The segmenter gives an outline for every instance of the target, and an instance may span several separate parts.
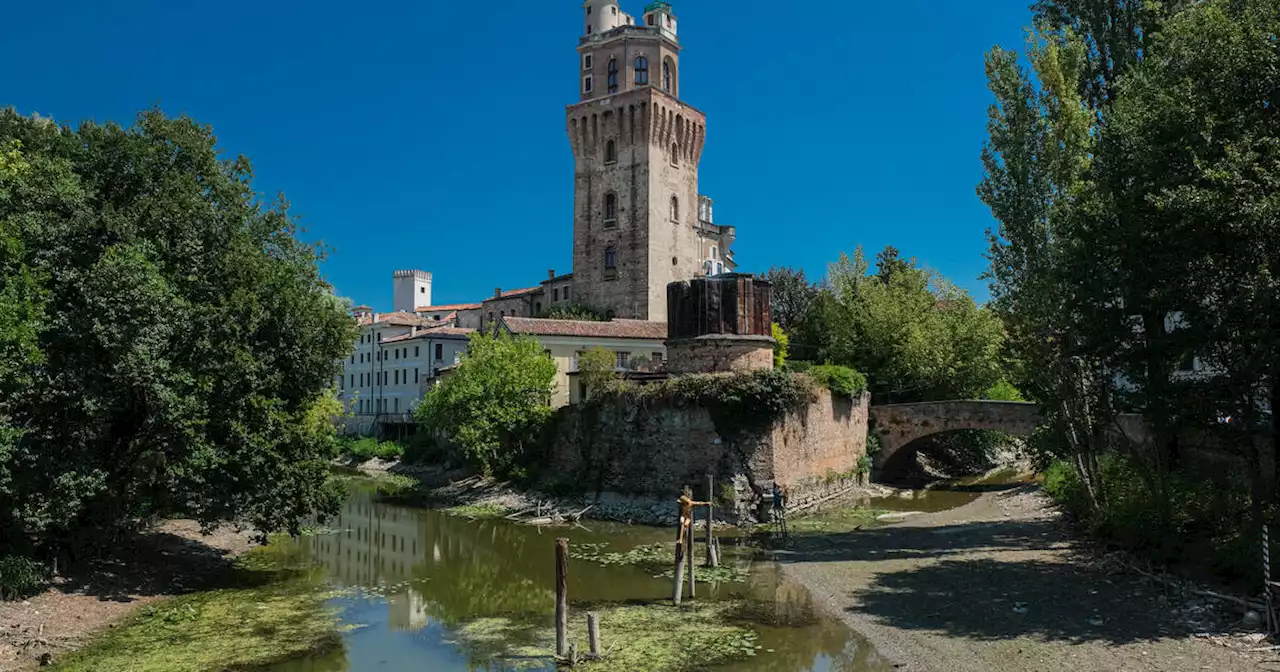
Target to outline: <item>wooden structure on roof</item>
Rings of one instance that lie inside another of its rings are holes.
[[[712,334],[771,337],[771,282],[750,275],[733,273],[668,284],[668,338],[672,340],[695,338]]]

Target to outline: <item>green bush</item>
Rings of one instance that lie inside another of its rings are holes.
[[[1109,546],[1127,550],[1160,563],[1177,564],[1211,572],[1228,581],[1256,582],[1259,570],[1257,553],[1243,551],[1257,547],[1261,535],[1249,518],[1248,494],[1178,473],[1168,475],[1163,496],[1153,491],[1143,479],[1138,467],[1127,457],[1108,455],[1099,459],[1101,506],[1094,510],[1087,492],[1072,463],[1065,460],[1054,461],[1045,472],[1044,490],[1079,522],[1086,533]]]
[[[404,448],[394,441],[379,442],[373,438],[366,437],[347,441],[342,445],[342,453],[351,458],[362,462],[376,458],[384,460],[393,460],[400,459],[404,454]]]
[[[639,404],[658,399],[679,399],[685,402],[706,407],[721,434],[727,436],[740,432],[760,429],[808,403],[812,397],[812,387],[810,379],[777,369],[770,369],[730,374],[700,374],[675,377],[659,383],[642,385],[614,386],[588,403],[612,403],[618,399],[630,399]]]
[[[30,594],[45,584],[45,568],[39,563],[25,556],[7,555],[0,557],[0,600],[13,599]]]
[[[819,384],[825,386],[834,394],[848,398],[851,398],[867,390],[866,378],[859,372],[849,367],[829,365],[814,366],[809,369],[807,374]]]
[[[786,371],[794,373],[807,373],[815,365],[811,362],[799,360],[787,359],[783,364],[781,368]]]

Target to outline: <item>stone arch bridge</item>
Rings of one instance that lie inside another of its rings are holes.
[[[874,457],[874,469],[879,470],[893,463],[901,449],[917,439],[936,434],[965,429],[993,430],[1028,438],[1041,422],[1041,411],[1035,403],[982,400],[955,400],[870,406],[869,412],[874,432],[880,436],[881,449]]]

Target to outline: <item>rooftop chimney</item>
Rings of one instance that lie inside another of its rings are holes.
[[[502,294],[502,290],[499,286],[499,288],[495,288],[494,293],[494,298],[500,298]]]
[[[553,280],[556,276],[555,271],[554,269],[549,269],[548,272],[548,278]]]

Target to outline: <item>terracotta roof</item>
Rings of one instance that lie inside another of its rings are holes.
[[[416,309],[416,312],[439,312],[446,311],[469,310],[480,309],[483,305],[479,303],[464,303],[460,304],[453,304],[436,306],[420,307]]]
[[[571,279],[574,275],[571,273],[567,273],[562,275],[556,276],[543,281],[540,283],[545,285],[549,283]]]
[[[396,326],[428,326],[430,323],[423,318],[413,313],[401,311],[392,313],[378,314],[376,321],[372,316],[359,318],[358,323],[361,326],[367,326],[373,324],[390,324]]]
[[[668,324],[663,322],[617,319],[607,322],[601,322],[510,317],[504,317],[503,321],[512,333],[551,336],[576,336],[581,337],[665,340],[668,334]]]
[[[491,297],[485,300],[486,302],[498,299],[502,299],[511,298],[537,292],[542,291],[541,286],[536,287],[512,290],[502,292],[500,296],[496,297]]]
[[[476,330],[472,329],[460,328],[452,327],[438,327],[438,328],[422,330],[415,334],[410,334],[388,339],[384,339],[380,342],[383,344],[434,338],[467,337]]]

